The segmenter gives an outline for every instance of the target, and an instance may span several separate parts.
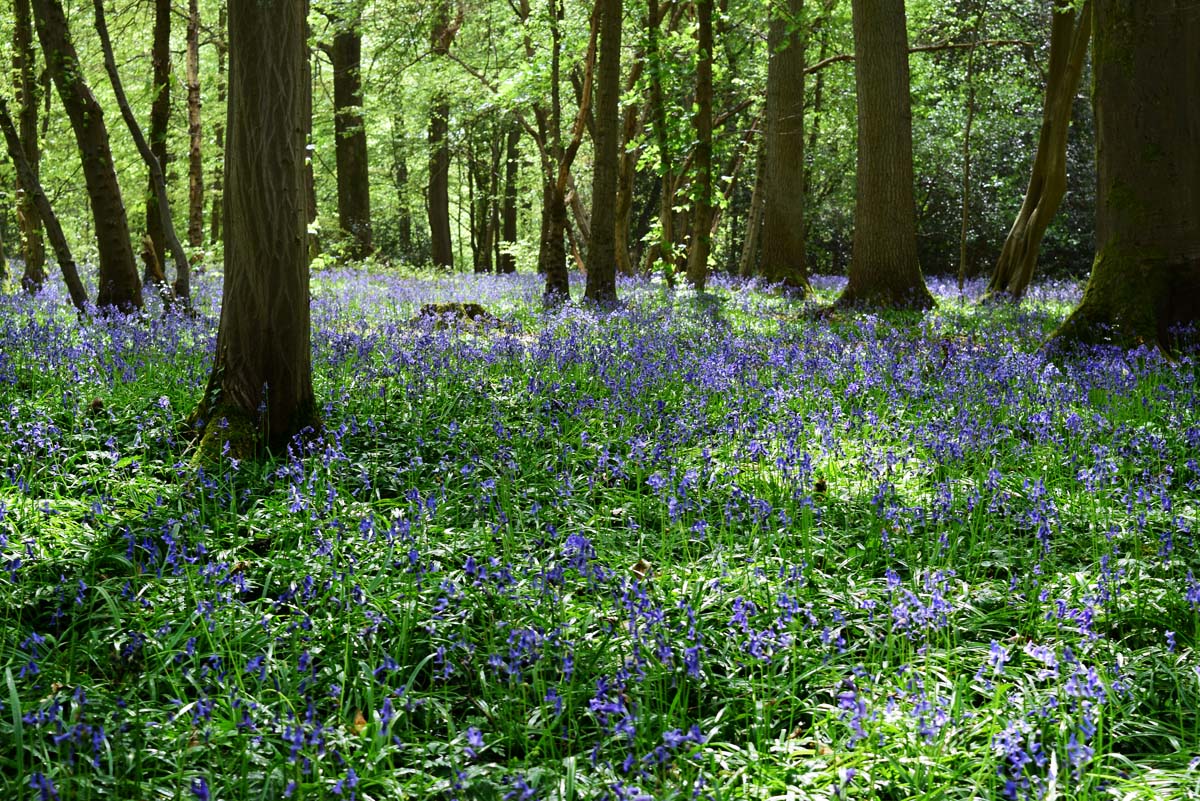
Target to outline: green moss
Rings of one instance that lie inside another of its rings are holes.
[[[211,467],[229,459],[254,460],[262,451],[264,444],[257,422],[248,414],[231,404],[221,403],[212,409],[212,416],[205,426],[192,456],[192,465],[200,467]]]

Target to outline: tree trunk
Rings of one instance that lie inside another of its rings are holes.
[[[189,0],[188,10],[186,74],[189,142],[188,160],[189,168],[189,196],[188,239],[190,248],[197,249],[203,247],[204,209],[204,183],[202,153],[203,134],[201,116],[201,102],[199,68],[199,46],[200,20],[198,0]]]
[[[569,299],[569,276],[566,264],[566,242],[567,214],[564,194],[554,181],[548,181],[544,187],[543,206],[543,227],[539,251],[539,271],[545,275],[544,301],[548,307]]]
[[[766,101],[765,164],[762,235],[762,274],[768,282],[802,294],[808,291],[805,246],[804,210],[805,148],[803,118],[805,67],[804,40],[800,28],[804,0],[788,0],[787,11],[773,16],[770,23],[768,41],[769,56]]]
[[[1092,0],[1087,0],[1081,11],[1076,12],[1073,0],[1057,0],[1052,21],[1049,65],[1041,128],[1032,173],[1022,205],[1003,247],[988,288],[988,296],[1005,296],[1016,301],[1022,297],[1033,277],[1042,240],[1059,207],[1067,186],[1067,143],[1074,97],[1080,84],[1092,27]]]
[[[974,79],[976,52],[982,33],[986,3],[981,1],[977,7],[972,46],[969,51],[966,73],[968,92],[966,120],[962,148],[963,168],[958,286],[960,295],[963,291],[968,271],[968,243],[971,184],[971,136],[976,108],[976,91]]]
[[[622,0],[599,0],[600,12],[599,62],[596,72],[595,108],[596,124],[594,143],[591,227],[587,250],[587,260],[585,297],[596,304],[611,304],[616,302],[616,205],[618,158],[618,136],[620,85],[620,57],[622,18]]]
[[[79,151],[97,237],[99,269],[97,306],[102,309],[113,308],[128,313],[142,308],[142,293],[129,233],[128,223],[113,162],[102,110],[84,79],[78,57],[71,39],[60,0],[33,0],[34,19],[47,64],[72,127]]]
[[[152,101],[148,134],[150,149],[165,175],[168,160],[167,141],[170,118],[171,63],[170,58],[171,0],[154,0],[154,20],[151,56],[153,72]],[[144,198],[146,232],[154,243],[154,254],[159,265],[165,264],[167,244],[157,199],[154,178],[149,175]],[[150,283],[150,275],[143,274],[143,283]]]
[[[224,172],[224,141],[225,127],[223,114],[217,114],[214,123],[214,171],[212,183],[212,197],[210,235],[210,243],[216,245],[221,241],[222,231],[223,186]],[[215,39],[217,55],[216,89],[218,106],[224,106],[226,102],[227,87],[225,66],[228,49],[226,36],[227,22],[227,11],[223,4],[219,12],[219,19]]]
[[[35,75],[35,58],[29,0],[14,0],[13,74],[16,100],[18,104],[20,147],[30,168],[34,183],[38,182],[40,170],[40,153],[38,127],[38,87]],[[24,259],[24,270],[21,283],[26,292],[40,291],[46,277],[45,264],[45,246],[38,206],[31,194],[32,190],[18,188],[17,213]],[[18,181],[18,187],[26,185],[26,181]]]
[[[361,51],[362,37],[357,21],[339,21],[330,51],[333,70],[338,211],[340,228],[350,239],[347,255],[351,260],[362,260],[373,252],[370,206],[367,138],[363,115],[361,73]]]
[[[505,274],[516,273],[516,259],[511,250],[517,239],[518,215],[518,181],[520,153],[519,149],[521,134],[520,124],[513,122],[508,132],[505,149],[505,184],[503,204],[501,213],[502,223],[501,235],[505,246],[501,253],[498,265],[499,272]]]
[[[430,159],[429,164],[428,211],[431,238],[432,260],[436,267],[452,271],[454,264],[449,207],[450,154],[448,138],[449,102],[444,91],[435,89],[436,94],[431,106],[429,132]],[[450,0],[435,0],[431,33],[431,51],[435,57],[447,56],[463,18],[452,19],[450,15]]]
[[[94,0],[95,25],[101,43],[105,66],[119,107],[132,139],[148,168],[156,202],[155,208],[163,238],[174,259],[176,268],[175,296],[186,301],[190,294],[190,265],[175,230],[170,210],[162,164],[155,156],[150,145],[144,137],[125,95],[115,61],[104,15],[103,0]],[[164,299],[171,302],[170,292],[165,286],[165,278],[158,257],[157,245],[148,232],[153,259],[146,259],[148,281],[163,285]]]
[[[697,41],[698,53],[695,102],[696,108],[693,124],[696,139],[694,165],[696,170],[690,245],[688,254],[687,277],[690,284],[698,291],[704,291],[708,272],[708,259],[711,248],[712,190],[712,161],[713,39],[712,22],[713,0],[696,0],[698,27]]]
[[[658,0],[648,0],[647,28],[648,56],[650,61],[649,104],[655,140],[659,154],[659,170],[661,185],[660,199],[659,232],[657,247],[648,248],[646,271],[650,271],[655,257],[662,260],[668,281],[672,282],[675,270],[673,217],[674,200],[673,196],[674,180],[663,88],[663,55],[659,46],[660,18]]]
[[[231,431],[250,429],[273,450],[283,448],[295,434],[317,422],[311,376],[306,180],[307,49],[304,0],[258,0],[232,3],[229,12],[230,93],[227,120],[228,133],[223,302],[215,360],[206,395],[195,415],[206,423],[205,438],[218,448]],[[218,423],[223,416],[232,424],[224,430]]]
[[[408,259],[413,258],[412,217],[408,202],[408,190],[409,172],[403,139],[404,125],[402,117],[398,114],[393,117],[391,131],[392,157],[393,165],[392,169],[393,179],[397,194],[398,213],[397,226],[397,247],[402,257]]]
[[[1097,250],[1092,273],[1081,302],[1056,335],[1059,340],[1139,345],[1156,343],[1167,350],[1173,346],[1177,327],[1200,322],[1200,5],[1180,3],[1155,3],[1153,10],[1134,0],[1096,0],[1094,55],[1098,185],[1097,208]]]
[[[920,309],[930,308],[934,302],[924,282],[918,262],[914,193],[909,75],[904,0],[854,0],[852,5],[856,61],[856,82],[858,109],[858,156],[854,243],[847,287],[837,302],[841,305],[863,304]]]
[[[763,187],[765,179],[765,145],[759,147],[756,159],[755,182],[750,201],[742,250],[738,265],[738,274],[742,277],[747,278],[753,275],[759,252],[759,242],[763,219]]]
[[[4,100],[0,96],[0,123],[9,153],[17,172],[19,185],[39,213],[39,219],[43,221],[72,302],[81,315],[86,314],[88,299],[67,241],[60,224],[45,194],[33,165],[28,159]],[[26,286],[27,291],[35,291],[30,287]]]

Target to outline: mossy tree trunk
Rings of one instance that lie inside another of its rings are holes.
[[[140,309],[143,305],[141,287],[129,233],[128,221],[114,166],[102,109],[85,81],[60,0],[33,0],[32,6],[38,34],[50,73],[71,123],[79,151],[97,238],[99,269],[97,304],[100,309],[113,308],[126,313]]]
[[[1037,149],[1030,179],[1022,205],[1007,237],[989,283],[988,296],[1020,300],[1033,277],[1042,240],[1060,205],[1067,187],[1067,142],[1073,103],[1082,75],[1092,28],[1092,0],[1087,0],[1081,10],[1076,10],[1073,0],[1057,0],[1052,21],[1049,62],[1042,120]]]
[[[768,46],[769,54],[766,105],[766,119],[762,209],[761,252],[763,278],[772,283],[779,283],[789,290],[804,293],[808,288],[806,264],[804,211],[805,197],[804,85],[805,69],[804,37],[800,27],[804,0],[788,0],[786,8],[776,9],[769,24]]]
[[[1170,349],[1175,327],[1200,322],[1200,5],[1126,0],[1096,0],[1094,52],[1098,190],[1097,199],[1097,250],[1092,272],[1081,303],[1056,334],[1057,341],[1110,342],[1122,345],[1155,344]]]
[[[839,305],[863,304],[889,307],[926,309],[935,303],[925,284],[918,261],[912,153],[912,125],[905,11],[903,0],[853,0],[852,9],[856,57],[855,66],[858,110],[857,179],[854,238],[848,285],[838,301]]]
[[[217,421],[223,417],[236,426],[248,427],[272,449],[283,448],[296,433],[316,422],[311,370],[306,181],[307,48],[305,0],[260,0],[229,4],[229,90],[224,217],[226,222],[223,301],[215,360],[206,395],[195,415],[206,423],[205,439],[222,437]]]

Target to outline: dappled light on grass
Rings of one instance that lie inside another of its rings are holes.
[[[274,461],[194,466],[178,426],[201,393],[215,337],[217,283],[210,275],[195,287],[199,316],[78,323],[59,299],[0,298],[0,430],[6,443],[0,463],[0,736],[5,794],[49,798],[614,798],[1050,797],[1097,798],[1128,791],[1182,797],[1197,783],[1188,757],[1200,749],[1197,526],[1200,436],[1194,356],[1098,350],[1053,362],[1038,346],[1078,296],[1077,285],[1034,287],[1025,305],[977,307],[934,279],[940,309],[927,315],[808,314],[813,309],[756,286],[713,280],[708,295],[668,294],[660,284],[624,284],[616,312],[567,307],[542,317],[537,276],[432,281],[333,271],[313,283],[314,373],[326,431]],[[417,316],[424,303],[478,302],[504,324],[462,325]],[[839,288],[816,279],[820,304]]]

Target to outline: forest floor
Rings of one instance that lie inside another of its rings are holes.
[[[933,281],[941,306],[929,315],[807,314],[811,308],[748,285],[720,283],[705,297],[646,284],[622,285],[623,307],[605,314],[574,306],[542,316],[536,276],[428,280],[337,270],[313,278],[314,372],[325,432],[281,459],[197,465],[179,428],[200,396],[215,342],[219,278],[198,280],[197,315],[81,323],[58,294],[0,296],[0,798],[52,799],[485,799],[1180,798],[1200,796],[1200,551],[1200,411],[1196,356],[1101,350],[1052,359],[1038,346],[1079,296],[1076,284],[1041,284],[1021,307],[979,307]],[[413,320],[423,303],[478,301],[504,324],[476,326]]]

